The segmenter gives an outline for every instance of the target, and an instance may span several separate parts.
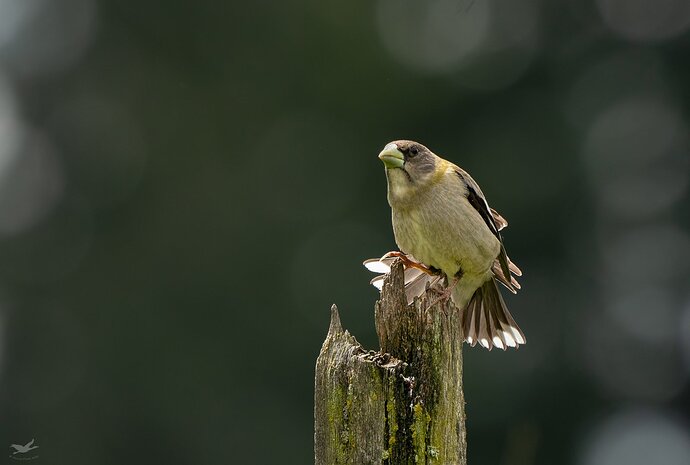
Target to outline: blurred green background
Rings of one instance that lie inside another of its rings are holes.
[[[372,318],[376,292],[361,261],[395,248],[379,150],[392,139],[415,139],[471,172],[494,207],[511,222],[504,236],[509,256],[524,270],[521,294],[505,298],[529,340],[523,349],[505,352],[466,348],[465,373],[470,464],[687,465],[690,461],[690,130],[690,4],[685,0],[476,0],[262,1],[0,0],[0,445],[9,452],[1,460],[15,464],[8,445],[36,439],[36,464],[307,464],[313,462],[313,368],[328,326],[330,304],[338,303],[343,323],[366,348],[378,349]]]

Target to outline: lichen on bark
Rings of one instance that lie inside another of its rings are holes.
[[[402,264],[396,262],[382,289],[381,298],[375,305],[375,321],[381,349],[377,351],[365,351],[354,337],[342,328],[337,308],[333,305],[329,331],[317,360],[315,383],[315,457],[317,465],[362,464],[466,464],[465,407],[462,389],[462,341],[459,312],[445,301],[429,306],[438,296],[438,290],[429,289],[424,296],[408,306],[404,297]]]

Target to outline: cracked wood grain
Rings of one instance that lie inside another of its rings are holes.
[[[316,363],[315,390],[315,463],[319,465],[362,464],[384,464],[388,465],[421,464],[466,465],[465,406],[462,385],[462,337],[460,329],[460,313],[450,303],[440,302],[428,307],[438,296],[438,289],[429,289],[424,296],[408,306],[404,297],[402,264],[396,262],[383,287],[380,300],[375,304],[375,323],[381,349],[377,352],[364,350],[353,336],[342,328],[337,308],[332,306],[330,327]]]

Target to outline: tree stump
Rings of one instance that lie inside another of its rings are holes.
[[[465,403],[462,387],[462,337],[460,312],[448,301],[428,306],[438,298],[439,289],[428,289],[423,297],[408,307],[403,288],[403,263],[395,262],[383,286],[380,300],[375,303],[375,322],[381,351],[367,351],[342,327],[336,306],[332,306],[330,327],[316,363],[315,390],[315,461],[316,465],[365,464],[382,464],[393,465],[416,464],[466,465]]]

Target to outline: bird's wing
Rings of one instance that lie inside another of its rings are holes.
[[[508,258],[509,269],[512,274],[510,277],[510,281],[507,281],[503,276],[501,265],[498,259],[495,260],[492,268],[495,278],[499,280],[504,286],[514,294],[516,294],[518,290],[522,288],[514,276],[521,276],[522,274],[521,270]]]
[[[31,438],[33,439],[24,446],[24,447],[28,447],[27,448],[32,446],[35,441],[35,438]]]
[[[497,211],[490,207],[490,211],[494,219],[495,224],[498,230],[500,231],[506,227],[508,226],[508,224],[507,220],[500,215]]]
[[[470,203],[478,212],[494,235],[500,239],[499,229],[502,229],[501,221],[506,222],[499,214],[500,221],[494,217],[495,210],[490,208],[478,184],[472,179],[470,175],[459,167],[455,167],[455,171],[456,173],[467,188],[467,198]]]
[[[500,245],[500,251],[497,258],[504,278],[500,281],[507,286],[514,292],[518,289],[513,288],[509,265],[510,261],[507,256],[503,243],[501,235],[499,231],[507,225],[507,221],[499,214],[489,206],[480,188],[470,175],[459,167],[455,167],[455,171],[467,189],[467,198],[469,202],[478,212],[485,222],[490,231],[499,239]]]
[[[425,292],[428,287],[432,287],[442,281],[442,275],[439,273],[434,273],[426,272],[420,268],[413,265],[420,264],[415,258],[408,254],[403,261],[404,271],[404,287],[408,305],[413,303],[415,297],[421,297]],[[373,278],[370,283],[380,291],[393,263],[398,259],[399,255],[390,252],[378,259],[369,259],[364,261],[363,265],[370,271],[377,273],[384,273]]]

